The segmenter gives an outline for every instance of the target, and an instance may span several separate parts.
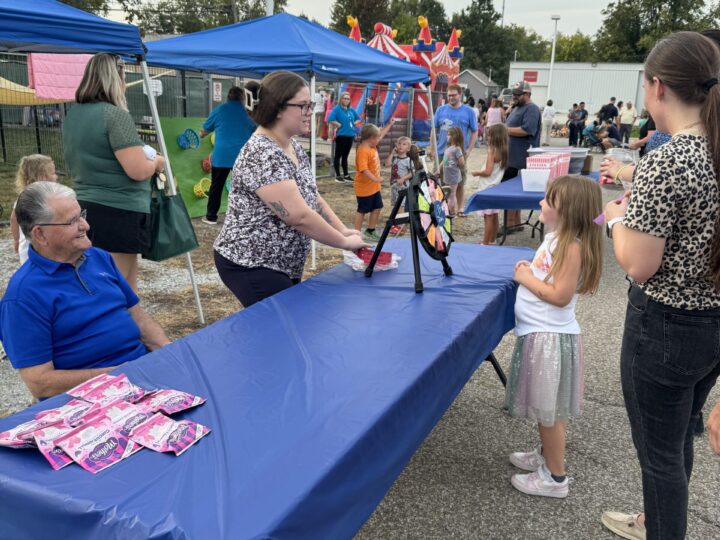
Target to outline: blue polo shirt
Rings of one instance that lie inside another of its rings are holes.
[[[85,369],[115,366],[142,356],[149,352],[140,340],[140,330],[128,312],[139,300],[126,281],[107,252],[96,248],[89,248],[77,265],[56,262],[39,255],[31,246],[28,252],[29,258],[11,278],[4,296],[0,302],[0,338],[14,368],[25,368],[52,361],[56,370]]]
[[[232,168],[239,152],[257,127],[248,115],[243,104],[239,101],[230,100],[216,108],[212,111],[203,125],[203,129],[209,133],[215,131],[216,135],[211,157],[211,164],[218,168]]]
[[[350,107],[343,109],[340,105],[336,105],[332,110],[327,120],[329,122],[335,121],[341,124],[337,131],[336,136],[354,137],[356,133],[355,124],[360,118],[354,108]]]

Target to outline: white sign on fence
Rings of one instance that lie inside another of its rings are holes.
[[[152,92],[155,97],[161,96],[163,93],[163,85],[161,79],[151,79],[150,84]],[[148,94],[147,89],[145,82],[143,82],[143,92],[146,96]]]
[[[222,83],[220,82],[213,82],[213,101],[216,102],[221,102],[222,100]]]

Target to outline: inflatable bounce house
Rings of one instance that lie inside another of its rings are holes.
[[[366,44],[393,56],[424,67],[429,71],[430,88],[433,93],[433,107],[437,108],[444,100],[444,93],[448,85],[458,81],[460,60],[463,56],[463,50],[459,45],[460,30],[453,28],[448,44],[432,39],[428,21],[424,16],[418,16],[418,22],[420,29],[419,35],[412,45],[399,45],[394,41],[397,31],[379,21],[374,27],[374,37]],[[419,142],[428,141],[430,137],[430,112],[428,102],[427,86],[425,84],[407,85],[390,81],[377,82],[369,85],[346,84],[341,88],[341,92],[346,91],[351,94],[352,105],[365,121],[385,125],[392,117],[396,117],[396,126],[391,134],[393,139],[395,129],[402,129],[403,134],[407,134],[407,125],[401,120],[408,118],[410,105],[409,100],[413,94],[412,113],[412,139]],[[351,29],[349,37],[359,42],[363,42],[357,19],[348,15],[347,22]],[[368,103],[374,104],[372,115],[365,114]],[[412,85],[415,89],[414,93],[409,91]]]

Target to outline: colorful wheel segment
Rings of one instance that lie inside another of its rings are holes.
[[[450,245],[453,241],[452,234],[452,219],[448,216],[449,210],[442,188],[431,178],[425,177],[418,182],[413,182],[412,189],[413,196],[417,202],[413,217],[416,221],[416,228],[419,232],[418,236],[426,252],[435,259],[441,259],[448,255]]]

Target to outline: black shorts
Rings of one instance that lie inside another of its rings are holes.
[[[151,214],[125,210],[87,201],[78,201],[82,209],[87,210],[87,221],[90,226],[88,234],[93,246],[112,253],[120,253],[137,254],[145,252],[150,246],[152,225]]]
[[[357,212],[363,214],[371,213],[373,211],[377,209],[381,209],[383,205],[381,194],[379,191],[374,194],[369,196],[361,197],[356,195],[357,201]]]

